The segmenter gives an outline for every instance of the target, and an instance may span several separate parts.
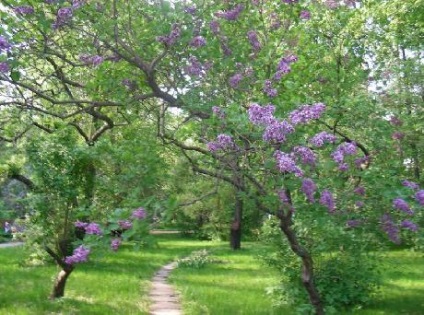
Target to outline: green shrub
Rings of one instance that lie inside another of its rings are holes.
[[[186,267],[199,269],[204,267],[206,264],[214,262],[214,260],[209,256],[209,252],[205,249],[193,252],[187,257],[177,260],[178,267]]]
[[[309,250],[314,253],[314,281],[324,303],[327,314],[338,314],[339,310],[352,308],[363,305],[370,301],[380,282],[380,274],[377,268],[377,256],[367,254],[359,244],[355,244],[356,240],[351,240],[347,245],[332,251],[321,250],[325,247],[323,239],[319,247],[310,245]],[[312,314],[313,310],[300,278],[300,260],[291,250],[278,228],[278,222],[270,220],[264,224],[262,229],[261,240],[268,245],[268,249],[259,257],[270,266],[276,268],[279,272],[281,277],[280,285],[268,289],[268,293],[274,297],[276,303],[289,305],[296,309],[299,314]],[[331,243],[327,248],[332,248]]]

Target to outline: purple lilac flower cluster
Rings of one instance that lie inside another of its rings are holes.
[[[0,62],[0,73],[8,73],[10,70],[9,66],[7,62]]]
[[[189,65],[185,67],[185,70],[188,75],[195,76],[199,77],[203,75],[204,71],[204,68],[201,62],[194,56],[190,56],[188,60],[189,61]]]
[[[324,131],[317,134],[310,139],[309,142],[316,147],[321,147],[326,143],[334,143],[337,139],[338,138],[334,135]]]
[[[363,157],[355,159],[354,164],[355,162],[355,166],[359,169],[363,169],[366,168],[367,164],[369,164],[370,158],[370,156],[368,155]]]
[[[145,208],[141,207],[136,209],[132,212],[131,218],[134,219],[136,219],[141,220],[146,218],[147,214]]]
[[[351,228],[355,228],[359,226],[363,223],[362,220],[356,219],[351,219],[353,220],[348,220],[346,223],[347,227]]]
[[[123,230],[127,230],[132,228],[132,222],[128,220],[122,220],[118,221],[118,223],[119,227],[123,229]]]
[[[325,111],[326,106],[322,103],[314,103],[316,104],[308,105],[303,105],[289,114],[289,117],[291,121],[294,125],[301,124],[305,124],[314,119],[319,119],[324,111]]]
[[[290,202],[290,200],[286,193],[287,192],[283,189],[282,189],[277,192],[278,196],[282,203],[287,204],[291,203]]]
[[[79,263],[87,261],[90,250],[89,248],[86,248],[82,245],[81,245],[74,250],[72,255],[70,256],[65,257],[64,262],[69,265],[72,265],[76,263]]]
[[[111,242],[110,246],[112,250],[116,252],[119,248],[120,244],[121,246],[122,240],[119,238],[115,238],[111,240]]]
[[[221,119],[225,119],[226,115],[224,111],[221,107],[215,106],[213,106],[212,109],[213,114],[219,118]]]
[[[247,36],[253,51],[256,53],[260,51],[261,47],[261,42],[260,44],[259,39],[257,33],[253,30],[249,30],[251,31],[248,31]]]
[[[381,217],[380,223],[381,221],[382,228],[383,230],[388,236],[391,241],[396,244],[400,244],[400,239],[399,230],[398,226],[394,223],[390,215],[386,213]]]
[[[233,21],[237,20],[240,14],[244,9],[244,5],[242,4],[238,4],[238,5],[233,8],[233,9],[227,11],[223,11],[217,12],[215,14],[216,17],[222,18],[228,21]]]
[[[4,36],[0,36],[0,52],[2,52],[4,50],[8,50],[11,46],[10,44]]]
[[[104,60],[105,59],[101,56],[97,55],[90,55],[84,54],[79,56],[79,60],[82,62],[86,65],[95,67],[100,65]]]
[[[174,24],[169,35],[158,36],[156,39],[157,41],[166,45],[166,46],[170,46],[174,45],[181,35],[181,31],[180,27],[176,24]]]
[[[313,180],[309,178],[307,178],[302,181],[301,191],[306,195],[307,199],[310,203],[314,203],[315,201],[314,195],[317,189],[317,187]]]
[[[286,74],[290,72],[291,70],[291,64],[297,61],[297,56],[293,55],[288,55],[290,56],[283,57],[279,62],[277,66],[277,70],[275,74],[274,75],[274,80],[280,80],[284,74]]]
[[[57,29],[63,26],[70,21],[73,15],[73,11],[71,7],[64,7],[57,10],[56,20],[53,24],[53,29]]]
[[[409,230],[415,232],[418,230],[418,226],[416,224],[409,220],[403,220],[400,225],[401,227]]]
[[[392,125],[395,126],[401,126],[403,123],[399,118],[395,116],[391,116],[389,120]]]
[[[72,7],[73,9],[77,9],[81,7],[85,4],[86,4],[86,1],[88,0],[72,0]]]
[[[311,13],[307,10],[302,10],[300,13],[300,18],[304,20],[309,20],[311,17]]]
[[[274,97],[278,95],[277,89],[273,88],[272,85],[272,81],[270,80],[265,80],[264,84],[263,91],[266,95],[270,97]]]
[[[339,165],[339,170],[344,171],[348,169],[349,168],[348,164],[344,162],[345,156],[348,155],[352,155],[356,154],[357,150],[356,144],[353,142],[345,142],[341,144],[336,148],[336,149],[331,155],[331,156],[335,162]]]
[[[220,31],[220,25],[218,21],[216,20],[212,20],[209,25],[210,28],[212,32],[215,36],[219,35]]]
[[[359,186],[354,189],[354,193],[358,195],[363,196],[365,195],[365,188],[363,186]]]
[[[23,6],[19,6],[14,8],[14,12],[17,14],[24,15],[29,15],[34,13],[34,8],[31,6],[25,5]]]
[[[203,36],[197,35],[199,36],[195,36],[190,42],[190,45],[193,47],[197,48],[202,47],[206,45],[206,40]]]
[[[313,166],[315,166],[316,162],[316,156],[314,152],[309,148],[304,146],[297,146],[295,147],[294,147],[293,151],[296,156],[300,158],[300,159],[303,164],[307,164]]]
[[[407,202],[401,198],[398,198],[394,199],[392,204],[394,208],[406,213],[409,215],[413,215],[414,214],[413,210],[412,210]]]
[[[321,194],[319,202],[320,202],[320,204],[326,207],[330,213],[334,213],[336,208],[335,205],[335,203],[332,194],[329,190],[324,190]]]
[[[405,134],[401,132],[397,131],[395,131],[392,135],[392,139],[395,140],[402,140],[405,136]]]
[[[228,81],[230,86],[234,89],[238,88],[238,87],[240,83],[243,79],[244,78],[242,74],[241,73],[237,73],[230,77]]]
[[[221,134],[217,136],[216,141],[207,143],[207,146],[209,150],[209,151],[214,152],[222,150],[232,149],[236,149],[237,147],[234,142],[233,138],[230,136],[225,134]]]
[[[197,13],[197,9],[195,5],[191,6],[187,6],[184,8],[184,12],[189,14],[191,15],[195,15]]]
[[[99,224],[95,223],[89,223],[78,221],[77,220],[74,224],[75,227],[80,228],[85,230],[85,233],[93,235],[102,235],[102,232],[100,228]]]
[[[276,158],[277,167],[281,173],[292,173],[297,177],[303,177],[304,173],[303,172],[296,164],[291,155],[278,150],[274,153],[275,160]]]
[[[249,119],[253,124],[258,125],[268,125],[274,122],[276,119],[274,118],[275,106],[270,104],[266,106],[260,106],[260,105],[256,103],[252,103],[249,108],[248,111]]]
[[[415,197],[416,201],[422,206],[424,206],[424,190],[418,190],[420,191],[416,192]]]
[[[283,3],[289,4],[293,4],[298,2],[298,0],[282,0]]]
[[[403,182],[402,180],[402,185],[409,188],[414,190],[418,190],[419,189],[419,185],[416,183],[411,181],[405,180]]]
[[[268,142],[281,143],[283,143],[286,139],[286,135],[294,132],[294,128],[291,124],[284,120],[280,122],[276,120],[274,120],[267,126],[263,135],[263,139]]]

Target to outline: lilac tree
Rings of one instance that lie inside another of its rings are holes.
[[[234,220],[231,226],[232,248],[240,248],[244,200],[253,200],[262,212],[278,218],[280,231],[286,238],[291,249],[301,261],[301,280],[317,315],[324,313],[323,301],[314,281],[314,262],[307,240],[300,238],[299,224],[306,228],[317,218],[324,218],[354,233],[357,226],[379,227],[397,244],[400,229],[417,230],[407,198],[417,207],[422,206],[422,190],[416,188],[415,196],[406,186],[395,192],[391,186],[403,178],[392,177],[388,172],[379,178],[385,157],[377,154],[393,145],[385,133],[389,127],[385,112],[368,98],[366,80],[368,72],[363,66],[366,56],[362,36],[365,32],[367,7],[359,5],[356,1],[227,1],[193,2],[188,5],[162,1],[157,3],[112,0],[99,3],[84,1],[53,1],[20,3],[6,0],[6,21],[10,28],[4,28],[0,38],[1,60],[1,82],[12,87],[1,105],[36,113],[29,123],[44,128],[36,121],[39,115],[52,116],[70,122],[89,144],[116,125],[136,115],[155,122],[158,136],[164,143],[177,147],[196,173],[214,177],[232,185],[235,190]],[[372,123],[363,117],[367,113],[376,120]],[[314,217],[303,218],[303,213],[314,212]],[[374,122],[378,136],[372,136]]]

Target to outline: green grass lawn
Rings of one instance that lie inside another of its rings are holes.
[[[227,243],[219,242],[203,242],[183,238],[177,235],[157,235],[159,248],[146,248],[134,253],[128,245],[114,254],[93,259],[88,263],[80,265],[69,278],[65,298],[55,301],[47,300],[57,270],[55,266],[37,267],[21,267],[19,263],[26,254],[23,248],[8,248],[0,249],[0,315],[26,314],[33,315],[44,314],[83,315],[100,314],[105,315],[148,314],[148,302],[146,298],[152,275],[165,263],[188,254],[194,250],[205,248],[211,252],[211,257],[220,261],[200,269],[190,268],[179,268],[171,273],[170,280],[181,293],[184,311],[186,315],[203,314],[221,315],[232,314],[258,315],[265,314],[294,314],[287,308],[272,309],[270,297],[265,294],[265,288],[277,283],[275,271],[265,268],[255,257],[258,249],[258,244],[245,242],[242,250],[234,252],[228,249]],[[384,282],[380,292],[372,304],[361,310],[356,310],[352,314],[363,315],[400,315],[424,315],[424,255],[404,250],[388,251],[382,261]]]

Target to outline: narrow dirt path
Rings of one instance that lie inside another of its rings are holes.
[[[149,295],[149,297],[152,303],[150,307],[150,315],[181,315],[182,313],[178,295],[177,295],[172,286],[167,283],[167,279],[171,271],[176,268],[177,264],[175,261],[162,267],[155,275],[152,280],[152,286]]]

